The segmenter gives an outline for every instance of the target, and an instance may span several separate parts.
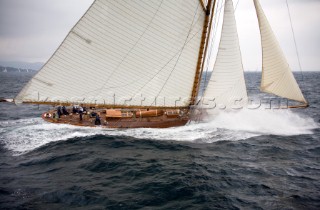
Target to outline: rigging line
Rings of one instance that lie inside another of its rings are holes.
[[[298,60],[300,71],[302,71],[302,69],[299,55],[296,41],[295,34],[293,27],[291,15],[288,3],[288,1],[286,0],[286,4],[289,16],[290,24],[291,28],[294,41],[296,53]]]
[[[159,92],[155,98],[155,100],[151,103],[150,107],[153,104],[161,93],[167,83],[171,77],[171,76],[175,69],[181,56],[183,51],[185,47],[188,42],[188,39],[193,28],[193,27],[197,13],[198,13],[198,9],[200,4],[199,2],[198,5],[195,11],[195,13],[193,17],[192,23],[191,23],[189,31],[184,43],[181,51],[176,61],[174,66],[171,71],[162,87]]]
[[[185,45],[189,43],[190,41],[194,39],[196,35],[200,32],[202,28],[200,28],[188,41],[187,39],[187,43],[181,47],[182,48],[178,50],[172,57],[172,58],[169,59],[164,66],[162,66],[160,70],[156,72],[154,76],[152,76],[152,78],[143,85],[137,92],[139,92],[141,90],[155,78],[158,74],[162,72],[162,71],[176,56],[180,53],[181,53]],[[111,87],[109,88],[114,88],[123,87],[133,84],[141,80],[138,80],[131,83],[128,83],[124,85],[120,86]],[[195,22],[193,19],[193,24],[198,22],[200,18],[199,16],[198,18]]]
[[[213,20],[211,24],[211,31],[214,31],[213,35],[211,37],[214,37],[210,40],[210,36],[209,38],[208,36],[208,40],[210,43],[210,49],[209,49],[207,58],[205,64],[206,67],[204,68],[206,69],[204,75],[204,80],[206,81],[208,71],[209,67],[209,62],[211,58],[212,50],[212,44],[214,41],[216,31],[214,29],[216,26],[217,17],[218,15],[215,15]],[[205,87],[204,89],[205,82],[204,82],[200,91],[199,92],[200,96],[201,94],[201,99],[203,94]],[[215,6],[218,8],[219,6],[220,0],[219,3]],[[201,79],[201,83],[203,80],[203,76]],[[219,14],[220,10],[218,10],[218,14]]]
[[[288,3],[288,1],[286,0],[286,4],[289,16],[290,24],[293,37],[295,48],[296,53],[297,57],[300,70],[301,76],[302,81],[304,81],[304,76],[303,76],[301,63],[298,49],[297,45],[296,38],[293,26],[292,21],[290,10]]]
[[[235,7],[234,11],[236,11],[239,3],[241,1],[239,0],[238,1]]]
[[[204,84],[202,88],[202,95],[201,99],[203,96],[203,94],[205,90],[205,85],[207,81],[208,74],[209,68],[209,62],[208,62],[211,58],[213,49],[213,47],[216,37],[217,30],[215,30],[213,35],[213,39],[212,39],[209,52],[210,52],[207,60],[207,65],[206,70],[204,81]],[[217,29],[220,19],[221,15],[222,7],[223,9],[223,4],[221,4],[219,10],[218,9],[218,14],[215,18],[214,23],[215,21],[215,25],[216,26],[212,25],[213,29],[215,27]],[[222,3],[223,1],[224,0],[220,1]]]
[[[162,66],[159,71],[155,72],[155,75],[150,79],[147,82],[143,87],[138,90],[140,91],[142,89],[150,82],[160,73],[161,73],[168,64],[180,53],[183,48],[181,48],[173,55],[171,59]],[[139,78],[139,79],[132,82],[116,86],[111,86],[105,87],[102,89],[108,89],[121,88],[137,83],[141,81],[144,77]],[[187,44],[195,38],[195,36],[197,36],[202,29],[201,27],[188,41]],[[97,91],[97,89],[92,91],[87,92],[82,95],[83,96],[90,93]],[[196,22],[198,22],[199,18],[198,19]]]
[[[163,2],[163,0],[161,0],[160,4],[159,5],[152,18],[145,29],[136,42],[127,53],[122,59],[115,69],[113,71],[109,77],[106,81],[101,88],[99,94],[97,95],[101,94],[101,92],[104,88],[105,86],[112,77],[114,74],[125,60],[127,57],[137,45],[140,41],[151,25],[151,24],[155,18],[160,9],[161,6]]]
[[[164,68],[174,59],[176,55],[178,55],[182,48],[178,50],[174,55],[165,65],[161,67],[159,71],[157,71],[153,77],[148,81],[147,82],[140,90],[143,88],[150,82],[160,73],[161,73]],[[139,79],[129,83],[123,84],[116,86],[112,86],[104,87],[101,89],[100,90],[101,91],[105,89],[109,89],[120,88],[128,86],[136,83],[143,79],[142,77]],[[188,40],[187,44],[194,39],[197,34],[202,30],[200,29]],[[95,90],[90,91],[83,94],[81,95],[83,96],[90,93],[98,91],[99,89],[95,89]],[[194,21],[197,23],[199,21],[200,17],[198,17],[197,21]]]

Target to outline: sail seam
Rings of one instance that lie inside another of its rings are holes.
[[[210,52],[208,57],[207,60],[207,65],[205,74],[203,87],[201,91],[202,93],[201,97],[199,101],[202,100],[205,89],[206,89],[208,76],[209,66],[209,60],[211,60],[212,52],[213,52],[213,48],[214,42],[215,44],[217,30],[215,30],[213,36],[212,40],[211,41],[211,46],[209,52]],[[224,6],[222,2],[224,1],[218,1],[221,2],[220,9],[218,4],[217,6],[218,10],[218,15],[215,15],[214,20],[213,22],[215,23],[212,27],[217,29],[220,20],[221,14],[222,9]]]
[[[196,16],[198,12],[199,4],[198,4],[197,8],[196,8],[192,22],[189,29],[189,32],[186,38],[182,48],[178,57],[175,63],[175,64],[166,80],[159,92],[156,96],[155,98],[157,98],[161,93],[171,76],[177,65],[184,49],[188,42],[187,42],[191,32],[193,28],[193,25],[195,21]],[[156,99],[151,103],[150,107],[153,103],[155,103]]]
[[[120,66],[132,51],[137,45],[145,34],[151,25],[151,24],[156,16],[159,10],[160,9],[163,2],[163,0],[161,0],[161,1],[158,7],[150,21],[145,29],[138,39],[135,43],[130,49],[120,62],[117,66],[113,71],[107,80],[108,81],[105,81],[103,86],[101,87],[99,95],[101,92],[103,88],[104,90],[104,87],[112,77],[116,71],[117,70],[118,70]]]

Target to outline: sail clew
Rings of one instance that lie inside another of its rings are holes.
[[[274,94],[278,96],[300,102],[304,104],[308,104],[307,100],[305,99],[293,74],[278,42],[266,17],[260,4],[259,0],[254,0],[254,4],[255,6],[258,19],[261,37],[262,53],[262,72],[261,87],[261,91]]]

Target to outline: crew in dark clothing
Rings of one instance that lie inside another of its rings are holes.
[[[82,121],[83,117],[82,119],[83,113],[83,108],[80,106],[78,110],[78,112],[80,116],[80,121]]]
[[[62,105],[62,113],[65,115],[69,115],[69,113],[64,105],[63,107]]]
[[[73,114],[76,114],[77,113],[77,109],[76,106],[73,106],[72,111]]]
[[[101,122],[100,117],[97,113],[95,121],[95,125],[101,125]]]
[[[91,112],[90,117],[92,118],[97,116],[97,113],[95,112]]]
[[[59,119],[62,114],[61,106],[59,106],[58,105],[57,112],[58,117]]]

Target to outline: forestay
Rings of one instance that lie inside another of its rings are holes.
[[[262,51],[263,56],[262,60],[263,64],[262,71],[261,87],[261,91],[274,94],[279,96],[301,102],[307,104],[307,102],[302,93],[297,83],[284,55],[274,34],[268,21],[258,0],[254,0],[254,4],[256,9],[260,30],[261,35]]]
[[[160,106],[169,107],[178,106],[185,107],[189,105],[195,74],[205,14],[199,0],[96,0],[85,14],[74,27],[54,54],[40,71],[25,87],[16,98],[15,102],[78,103],[93,103],[114,106]]]
[[[231,0],[226,0],[225,4],[223,25],[222,28],[221,38],[216,61],[214,67],[213,72],[209,81],[203,97],[202,108],[215,108],[215,110],[227,110],[243,108],[247,103],[248,99],[244,76],[243,68],[238,36],[233,4]]]

